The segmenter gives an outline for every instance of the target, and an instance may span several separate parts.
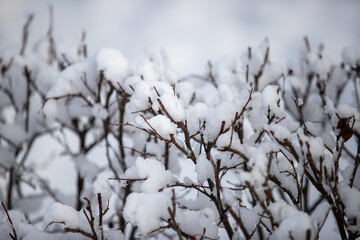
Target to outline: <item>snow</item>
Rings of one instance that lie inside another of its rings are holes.
[[[42,110],[43,113],[49,121],[53,121],[56,117],[56,114],[58,110],[57,108],[57,104],[56,100],[50,99],[52,100],[47,101],[47,102],[44,106]]]
[[[327,75],[330,71],[333,65],[331,60],[327,57],[323,57],[315,60],[314,63],[310,63],[313,71],[318,74],[320,75],[320,79],[326,79],[327,77]]]
[[[194,189],[196,185],[211,194],[205,180],[214,178],[213,161],[220,159],[222,189],[218,189],[224,206],[230,206],[241,216],[247,229],[254,230],[263,211],[259,205],[253,206],[247,191],[235,190],[248,182],[253,186],[261,200],[265,200],[265,194],[270,152],[273,156],[270,173],[279,179],[281,186],[296,196],[297,190],[291,164],[278,150],[282,149],[293,159],[290,153],[265,133],[259,142],[253,141],[262,130],[272,131],[280,141],[289,140],[299,157],[294,169],[301,175],[307,167],[305,158],[310,154],[318,167],[320,160],[328,174],[332,173],[337,155],[336,140],[339,135],[338,118],[346,118],[353,131],[360,131],[360,117],[354,96],[356,92],[348,73],[359,61],[357,49],[358,37],[353,25],[359,18],[357,4],[316,2],[292,3],[233,3],[229,4],[180,2],[162,4],[113,3],[109,5],[92,2],[72,4],[70,9],[66,3],[55,2],[55,37],[58,61],[70,60],[61,71],[58,62],[48,63],[48,40],[42,36],[46,35],[48,17],[41,3],[0,2],[0,45],[14,44],[3,52],[13,51],[14,61],[8,72],[0,74],[0,134],[6,138],[0,140],[0,176],[0,198],[5,199],[9,178],[7,167],[14,167],[22,194],[14,194],[13,206],[24,212],[8,210],[22,239],[84,239],[78,234],[60,233],[65,226],[77,227],[91,232],[84,215],[72,208],[76,193],[76,178],[78,174],[85,179],[80,198],[87,196],[95,205],[98,192],[103,196],[103,210],[110,198],[110,215],[105,221],[115,222],[116,228],[121,228],[117,221],[123,212],[128,224],[123,232],[127,235],[135,225],[142,238],[147,238],[150,232],[168,224],[169,218],[168,208],[173,208],[172,189],[175,193],[176,220],[183,232],[198,238],[223,239],[226,234],[217,207],[207,194]],[[325,203],[318,206],[311,217],[278,198],[276,184],[271,182],[270,187],[276,200],[269,208],[276,224],[272,229],[267,216],[263,218],[263,223],[273,231],[271,235],[265,230],[265,238],[275,239],[292,238],[305,240],[307,229],[315,239],[315,225],[322,223],[330,206]],[[69,150],[59,145],[56,154],[50,155],[45,151],[52,148],[49,137],[34,146],[24,165],[18,166],[32,136],[48,128],[52,130],[53,137],[66,144],[68,139],[57,130],[72,131],[86,135],[86,147],[93,140],[103,137],[102,120],[109,118],[111,123],[119,122],[118,103],[121,99],[126,102],[123,128],[111,126],[108,138],[110,147],[102,139],[94,149],[81,153],[75,152],[80,142],[74,135],[69,140]],[[348,230],[358,231],[359,207],[359,172],[355,178],[354,188],[348,187],[354,161],[343,150],[339,175],[339,194],[344,206]],[[60,100],[49,99],[42,109],[42,96],[34,92],[30,100],[30,114],[25,113],[26,89],[24,66],[28,67],[40,90],[50,99],[74,94],[81,97],[66,97]],[[20,31],[24,18],[22,14],[37,8],[36,24],[31,25],[28,46],[24,56],[18,55],[21,42]],[[177,126],[180,122],[188,128],[196,161],[189,159],[172,144],[168,144],[173,134],[179,145],[186,149],[183,130]],[[304,33],[309,36],[311,50],[304,47],[300,62],[290,62],[287,67],[276,62],[295,55]],[[263,64],[262,75],[241,118],[244,136],[232,127],[235,115],[240,112],[248,101],[250,91]],[[33,225],[27,223],[26,215],[32,223],[50,201],[46,183],[62,203],[52,203],[45,215],[44,221]],[[88,34],[89,57],[78,55],[80,33],[85,28]],[[109,182],[101,180],[117,174],[132,181],[129,198],[122,199],[126,180]],[[306,127],[315,137],[304,132],[290,97],[295,97],[303,108],[303,115]],[[11,228],[5,214],[0,210],[0,239],[7,238]],[[126,239],[119,230],[105,230],[105,239]],[[343,43],[351,44],[342,51],[343,65],[333,65],[340,59],[332,59]],[[241,163],[245,160],[233,152],[222,152],[231,143],[231,148],[248,156],[247,170]],[[325,100],[320,97],[316,81],[327,84]],[[345,146],[347,150],[356,154],[356,134]],[[110,84],[118,91],[110,93],[111,109],[107,111],[104,98],[111,89]],[[248,53],[246,44],[259,42],[265,36],[269,36],[271,43],[266,39]],[[37,229],[39,223],[45,226],[54,221],[66,222],[54,224],[44,233]],[[234,240],[243,236],[231,217],[230,223],[235,231]],[[0,61],[1,69],[12,55],[1,53]],[[4,89],[14,94],[15,107],[4,93]],[[156,138],[129,125],[134,125],[157,134]],[[320,39],[326,40],[326,50],[316,48]],[[307,93],[308,75],[316,73]],[[215,83],[210,80],[208,60],[211,64]],[[271,125],[267,117],[268,111],[276,116]],[[150,52],[164,47],[162,56]],[[204,146],[214,146],[208,153],[210,157],[205,155]],[[104,73],[105,81],[100,85],[100,70]],[[29,115],[29,130],[25,130],[25,119]],[[264,58],[269,46],[271,50],[265,65]],[[339,100],[337,94],[341,86],[345,86]],[[327,181],[322,181],[326,191],[331,187]],[[294,73],[285,77],[286,69],[292,69]],[[77,39],[70,43],[73,37],[71,31],[76,32]],[[183,179],[185,186],[169,186],[183,184],[176,179]],[[171,230],[165,230],[164,234],[176,234]],[[33,175],[39,170],[39,180]],[[235,57],[228,56],[216,61],[228,53]],[[108,160],[114,165],[110,171]],[[247,65],[250,74],[246,80]],[[159,99],[165,107],[166,111],[160,106]],[[46,167],[54,162],[51,170]],[[99,48],[104,45],[115,48]],[[167,156],[167,170],[164,165]]]
[[[307,234],[308,231],[310,231],[310,239],[312,239],[315,234],[314,235],[315,231],[314,225],[310,217],[305,213],[297,213],[296,215],[290,216],[286,218],[280,223],[279,228],[276,229],[270,237],[270,239],[285,239],[289,238],[298,239],[306,239],[308,235]]]
[[[1,164],[7,168],[9,168],[15,164],[13,160],[14,160],[14,156],[15,154],[8,149],[3,147],[0,147],[0,156],[2,156],[0,162]]]
[[[50,89],[51,88],[54,81],[57,77],[59,73],[59,69],[58,71],[56,64],[50,64],[52,65],[47,64],[45,60],[38,55],[38,54],[31,53],[25,56],[27,62],[27,66],[29,67],[31,71],[31,75],[32,79],[36,79],[37,85],[42,92],[47,93]]]
[[[310,147],[309,152],[314,160],[316,161],[320,159],[324,154],[324,152],[325,148],[323,143],[322,138],[318,137],[314,139],[311,139],[309,142]]]
[[[214,212],[211,208],[204,208],[200,213],[198,218],[199,224],[202,228],[206,228],[210,226],[214,223],[215,219],[215,215],[216,216]]]
[[[99,172],[99,167],[95,164],[89,161],[84,155],[80,155],[80,156],[73,158],[74,163],[78,173],[79,173],[81,177],[85,179],[86,182],[92,183],[93,181],[96,177]]]
[[[160,79],[160,75],[158,63],[153,59],[146,59],[139,64],[136,69],[136,74],[140,76],[141,76],[142,79],[146,81],[159,81]]]
[[[206,155],[202,154],[197,158],[197,162],[195,166],[195,170],[197,174],[197,179],[200,184],[202,184],[208,179],[213,179],[214,177],[214,169],[211,163],[206,157]]]
[[[195,88],[194,87],[191,83],[187,82],[180,82],[176,84],[176,86],[175,91],[185,106],[189,105],[194,96],[195,92]]]
[[[178,223],[181,229],[186,233],[192,235],[202,235],[204,231],[203,228],[205,228],[205,236],[213,239],[218,237],[218,229],[214,223],[213,222],[214,219],[213,212],[210,208],[205,208],[204,210],[200,211],[195,211],[185,210],[179,211],[177,215],[176,216],[176,220]]]
[[[359,219],[360,217],[360,205],[359,201],[354,200],[359,199],[360,195],[360,194],[359,190],[352,188],[351,188],[343,181],[342,183],[341,181],[339,188],[339,192],[342,198],[345,207],[345,211],[348,217],[350,218]],[[357,231],[359,231],[360,227],[358,223],[354,224],[357,226]]]
[[[194,87],[196,88],[196,96],[195,96],[198,103],[203,103],[209,106],[213,106],[217,104],[219,104],[219,95],[218,91],[213,84],[210,83],[205,81],[202,81],[197,84],[194,83]]]
[[[76,63],[67,68],[63,71],[61,73],[56,80],[53,86],[48,93],[47,96],[49,98],[66,95],[67,94],[75,94],[80,92],[85,94],[86,96],[91,94],[90,93],[85,84],[80,80],[86,76],[86,82],[88,86],[92,89],[96,89],[96,80],[98,76],[96,62],[91,57],[91,59],[84,61]]]
[[[25,132],[24,128],[19,127],[19,125],[14,123],[15,124],[4,124],[0,123],[0,132],[1,134],[4,138],[9,140],[16,145],[20,145],[29,137],[27,133]]]
[[[254,231],[260,219],[261,212],[258,213],[256,208],[258,207],[256,205],[254,209],[249,209],[244,207],[240,207],[238,211],[240,211],[241,219],[246,219],[246,221],[244,221],[244,225],[248,231],[248,233],[250,233]]]
[[[320,128],[318,123],[317,122],[307,121],[306,120],[305,125],[308,131],[312,133],[314,136],[318,136],[321,135],[321,131],[322,129]]]
[[[102,48],[98,53],[95,58],[96,58],[97,69],[100,73],[100,71],[104,71],[104,75],[107,80],[111,81],[114,86],[118,84],[122,85],[122,83],[126,77],[127,77],[131,74],[131,70],[129,64],[127,60],[119,50],[110,48]]]
[[[341,54],[342,54],[343,61],[351,66],[355,66],[357,62],[359,59],[359,55],[355,46],[348,46],[343,49]]]
[[[328,213],[330,209],[330,207],[328,203],[324,202],[317,207],[311,215],[311,217],[315,223],[320,224],[320,225],[326,220],[326,216]]]
[[[16,223],[28,223],[24,214],[24,213],[21,212],[16,210],[9,210],[8,213],[12,221]],[[1,212],[1,216],[0,221],[3,225],[6,221],[6,224],[10,224],[9,220],[8,220],[7,216],[3,210]]]
[[[177,83],[178,83],[179,77],[175,71],[175,70],[169,67],[165,69],[164,76],[166,80],[169,84],[174,85]]]
[[[266,50],[269,45],[269,43],[267,39],[266,39],[261,42],[261,43],[252,53],[251,57],[249,59],[249,56],[248,51],[244,52],[242,56],[242,61],[244,66],[248,65],[249,67],[249,74],[252,75],[257,75],[259,71],[261,66],[264,62]]]
[[[94,104],[94,106],[93,106],[91,111],[93,116],[96,118],[100,118],[98,119],[104,120],[108,117],[108,113],[106,109],[104,109],[104,107],[100,104]]]
[[[177,122],[182,121],[185,119],[185,111],[182,103],[181,100],[172,94],[166,93],[164,93],[159,99],[164,106],[169,115]],[[155,106],[154,105],[156,104],[153,104],[153,108],[158,108]],[[161,110],[162,108],[159,107]]]
[[[233,133],[232,140],[231,142],[231,131],[231,130],[224,134],[220,135],[217,140],[216,145],[218,149],[229,147],[230,147],[241,152],[245,152],[244,146],[242,145],[241,144],[238,135]],[[231,146],[230,144],[231,143]]]
[[[46,196],[43,194],[33,194],[17,200],[14,204],[14,208],[22,212],[23,213],[27,213],[29,214],[38,212],[41,208],[44,205]]]
[[[259,131],[261,131],[265,124],[267,124],[268,120],[264,113],[263,109],[255,109],[250,112],[249,119],[251,123],[251,126],[255,129]]]
[[[26,237],[23,239],[31,239],[35,238],[40,240],[45,239],[83,239],[84,237],[79,234],[66,233],[64,234],[56,234],[52,233],[47,235],[46,232],[51,232],[51,230],[55,225],[61,227],[69,227],[75,229],[80,229],[86,232],[91,232],[90,226],[82,212],[79,212],[69,206],[56,202],[49,206],[44,217],[43,226],[45,232],[40,232],[36,229],[29,229],[30,231],[26,233]],[[115,230],[104,230],[104,237],[107,237],[107,239],[125,239],[121,231]],[[29,228],[30,224],[29,226],[23,226],[23,229]],[[98,230],[95,222],[95,231]]]
[[[206,123],[204,131],[205,141],[214,141],[219,134],[221,130],[222,124],[224,121],[224,129],[228,128],[231,125],[236,113],[236,110],[234,106],[230,103],[226,102],[223,102],[218,105],[214,107],[209,109],[206,115],[205,119]]]
[[[162,191],[164,192],[144,193],[132,193],[128,196],[127,201],[124,208],[124,216],[127,221],[138,226],[140,232],[144,235],[146,235],[152,231],[160,227],[160,218],[167,219],[169,218],[169,216],[167,208],[171,206],[171,195],[169,191]]]
[[[134,87],[138,82],[142,81],[140,77],[141,76],[131,76],[125,79],[123,84],[122,87],[125,91],[127,94],[132,95],[134,92]]]
[[[238,75],[238,70],[239,72],[238,66],[238,62],[236,58],[230,56],[226,56],[217,61],[213,64],[213,73],[216,80],[219,86],[223,84],[227,85],[229,84],[233,85],[231,84],[237,85]]]
[[[265,198],[264,183],[266,179],[267,172],[268,158],[264,152],[260,149],[256,149],[254,153],[252,153],[252,155],[248,164],[252,169],[253,170],[249,172],[243,171],[239,173],[239,176],[243,184],[244,183],[249,182],[254,188],[260,199],[264,199]]]
[[[287,217],[295,215],[298,212],[296,208],[287,204],[285,201],[281,200],[271,204],[270,206],[270,210],[275,222],[278,223],[279,223]]]
[[[236,198],[232,192],[229,188],[223,188],[222,191],[223,196],[224,200],[224,204],[227,206],[231,206],[236,202]]]
[[[269,107],[271,111],[271,113],[276,115],[278,117],[282,117],[284,109],[284,102],[281,96],[281,91],[279,87],[277,86],[272,85],[268,85],[263,89],[262,94],[262,102],[264,107]]]
[[[281,124],[277,124],[273,123],[269,125],[266,128],[264,128],[270,132],[274,133],[275,138],[281,141],[284,141],[286,139],[290,140],[291,138],[291,133],[288,128],[287,128]]]
[[[206,114],[208,110],[208,106],[206,104],[202,103],[197,103],[193,105],[192,105],[188,108],[187,109],[186,116],[187,114],[187,123],[189,134],[192,135],[198,132],[202,126],[205,121],[206,117]]]
[[[117,230],[106,230],[108,231],[104,231],[104,239],[111,239],[124,240],[126,239],[124,235],[121,231]]]
[[[94,186],[93,192],[97,199],[97,194],[99,193],[101,194],[102,202],[102,209],[106,209],[108,203],[107,203],[110,198],[112,194],[112,190],[108,187],[110,186],[105,186],[105,185],[99,182],[94,182],[93,188]]]
[[[142,117],[138,116],[135,121],[142,127],[151,131],[156,131],[156,134],[165,139],[170,140],[170,135],[176,135],[176,131],[177,127],[170,119],[163,115],[157,115],[147,120],[147,123]]]
[[[183,183],[186,185],[192,185],[195,183],[191,180],[192,179],[187,176],[185,176],[183,180]]]
[[[52,225],[52,223],[55,223],[64,222],[66,226],[69,226],[82,229],[87,227],[82,221],[81,217],[81,213],[80,213],[73,208],[69,206],[62,204],[58,202],[56,202],[51,205],[48,208],[44,217],[43,224],[43,226],[44,230],[48,230],[48,226]]]
[[[267,85],[277,81],[282,75],[283,74],[283,70],[282,66],[278,63],[271,63],[267,65],[266,66],[265,70],[263,74],[260,78],[259,80],[259,84],[258,88],[260,92],[261,91]]]
[[[270,172],[272,176],[275,176],[280,182],[282,187],[289,191],[293,196],[297,196],[298,193],[297,186],[295,179],[285,171],[293,172],[294,171],[291,165],[288,160],[284,157],[280,158],[276,161],[272,161],[271,170]],[[296,170],[299,176],[303,171],[302,167],[303,168],[302,164],[298,164]]]
[[[132,86],[135,90],[130,100],[129,107],[131,112],[134,112],[144,110],[148,108],[149,106],[149,97],[152,98],[153,93],[152,93],[150,84],[144,81],[139,81],[134,83],[135,86]],[[135,77],[131,79],[135,80]],[[129,91],[131,90],[126,90]]]
[[[140,191],[146,193],[151,193],[156,192],[175,182],[175,178],[169,170],[165,170],[165,168],[163,164],[156,160],[151,158],[143,159],[145,158],[138,157],[136,160],[135,165],[128,169],[125,173],[125,178],[135,179],[139,178],[142,179],[146,179],[141,183],[140,187]]]
[[[287,79],[295,89],[296,90],[300,91],[300,93],[305,94],[306,90],[306,83],[305,85],[303,80],[296,76],[288,76]]]

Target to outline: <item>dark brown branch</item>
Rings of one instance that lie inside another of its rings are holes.
[[[29,31],[29,27],[32,21],[33,21],[34,15],[32,14],[30,14],[24,26],[23,27],[22,39],[22,43],[20,51],[20,55],[24,55],[24,53],[26,49],[28,38]]]
[[[104,215],[102,207],[102,200],[101,193],[98,193],[97,195],[98,199],[99,215],[99,226],[101,233],[101,240],[105,239],[104,238],[103,225],[103,215]]]
[[[87,210],[83,209],[83,212],[87,220],[92,231],[92,239],[97,240],[97,235],[95,229],[94,222],[95,218],[94,218],[92,209],[90,200],[88,198],[84,198],[84,199],[87,203],[86,209]]]
[[[216,82],[216,80],[213,73],[213,66],[211,62],[212,61],[208,61],[209,72],[208,73],[207,79],[210,80],[211,83],[217,88],[218,86]]]
[[[68,227],[64,228],[64,231],[67,232],[75,233],[79,233],[84,236],[91,239],[94,239],[93,234],[86,232],[84,230],[77,228],[73,228]]]
[[[56,50],[55,43],[53,35],[54,23],[54,9],[52,5],[50,5],[49,8],[49,26],[47,34],[49,44],[48,51],[48,64],[50,64],[56,59],[57,53],[56,55]]]
[[[18,238],[17,239],[17,234],[13,223],[11,219],[10,215],[9,215],[4,203],[2,201],[1,204],[7,216],[8,221],[9,221],[12,228],[13,234],[9,233],[9,237],[10,236],[12,240],[17,240]]]
[[[237,224],[240,228],[244,235],[247,240],[251,239],[251,238],[243,222],[242,223],[241,214],[240,212],[237,214],[234,212],[232,208],[228,206],[227,209],[230,214],[236,222]]]
[[[168,212],[170,216],[170,224],[177,234],[179,239],[182,240],[182,233],[180,229],[178,224],[175,219],[176,215],[176,207],[175,196],[175,192],[173,188],[172,191],[172,196],[171,200],[172,204],[172,208],[168,207]]]
[[[72,93],[70,94],[66,94],[64,95],[51,97],[47,98],[45,102],[44,103],[45,105],[48,100],[57,100],[65,98],[69,98],[69,99],[74,97],[78,97],[82,99],[90,106],[94,105],[82,94],[80,93]]]
[[[266,49],[266,51],[264,57],[264,59],[257,74],[255,75],[254,76],[255,84],[254,82],[255,86],[255,91],[258,91],[259,89],[259,80],[263,73],[265,66],[268,62],[269,54],[269,50],[270,50],[268,46]]]
[[[139,178],[135,179],[127,178],[107,178],[110,180],[126,181],[130,182],[139,181],[144,181],[148,179],[146,178]]]
[[[351,188],[353,187],[356,174],[357,174],[357,171],[359,167],[360,161],[360,145],[358,142],[358,148],[356,156],[355,161],[353,172],[350,179],[350,184],[349,184]]]

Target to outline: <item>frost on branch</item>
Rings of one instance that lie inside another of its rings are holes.
[[[237,239],[317,239],[326,223],[334,222],[340,239],[357,239],[360,235],[360,209],[358,204],[360,185],[359,163],[360,115],[359,75],[360,59],[353,46],[345,48],[341,54],[343,59],[340,63],[332,62],[321,44],[318,49],[305,37],[298,68],[290,68],[272,61],[269,41],[265,40],[256,48],[249,47],[239,59],[231,57],[205,63],[206,71],[203,75],[178,76],[168,63],[167,58],[150,55],[135,67],[116,49],[105,48],[88,58],[84,32],[78,46],[65,50],[54,43],[53,32],[49,31],[43,48],[32,51],[24,44],[19,51],[0,55],[0,172],[5,184],[1,185],[0,199],[4,202],[0,216],[1,238],[22,239],[133,239],[137,238],[214,239],[224,238]],[[43,177],[35,170],[40,164],[30,164],[28,157],[40,135],[57,141],[62,152],[61,158],[53,160],[61,163],[63,155],[70,160],[76,176],[72,193],[51,186],[51,177]],[[27,35],[31,16],[24,28],[24,39]],[[42,211],[46,213],[44,218],[38,217]],[[40,199],[35,206],[34,199]]]

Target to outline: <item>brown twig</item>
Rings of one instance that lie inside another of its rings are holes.
[[[6,208],[4,203],[2,201],[1,204],[7,216],[7,218],[11,225],[13,233],[8,233],[12,240],[16,240],[18,239],[16,231],[14,225],[8,212]],[[20,239],[22,239],[21,237]]]
[[[23,27],[22,39],[22,43],[20,51],[20,55],[24,55],[24,53],[26,49],[28,38],[29,31],[29,27],[32,21],[33,21],[34,15],[32,14],[30,14],[24,26]]]

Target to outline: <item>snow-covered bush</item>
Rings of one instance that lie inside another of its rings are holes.
[[[195,75],[179,77],[166,61],[156,55],[150,56],[134,68],[117,49],[103,48],[94,56],[88,58],[84,36],[76,52],[61,52],[56,48],[51,25],[43,48],[30,50],[26,47],[30,17],[24,28],[22,48],[16,53],[3,52],[0,58],[0,167],[2,180],[0,197],[3,202],[0,214],[1,239],[123,239],[150,238],[197,239],[317,239],[327,219],[334,218],[341,239],[354,239],[360,236],[360,175],[357,171],[360,163],[360,96],[359,92],[360,58],[351,46],[342,51],[343,61],[339,64],[333,63],[320,46],[316,51],[306,38],[298,68],[287,68],[271,61],[270,47],[267,39],[256,49],[250,48],[239,58],[226,58],[207,64],[209,70],[202,76]],[[33,144],[41,134],[57,140],[64,152],[73,162],[77,175],[74,184],[77,190],[70,201],[66,201],[59,192],[53,190],[26,160]],[[34,196],[51,199],[41,223],[26,219],[30,213],[17,210],[22,203],[40,208],[41,202],[29,203]],[[97,162],[88,160],[94,148],[103,152]],[[22,192],[24,185],[40,186],[42,191]],[[107,174],[107,181],[101,181],[100,174]]]

